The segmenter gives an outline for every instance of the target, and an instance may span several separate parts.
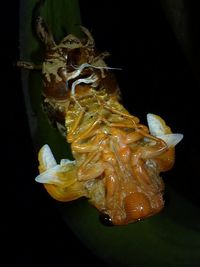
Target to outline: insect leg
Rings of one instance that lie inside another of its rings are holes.
[[[155,145],[151,145],[139,148],[132,156],[132,162],[133,170],[136,176],[141,183],[143,183],[143,181],[150,185],[151,183],[150,177],[145,166],[146,160],[149,159],[153,159],[159,156],[165,152],[166,152],[168,147],[167,146],[164,141],[160,140],[162,139],[157,139],[157,141]]]
[[[75,136],[75,132],[79,125],[84,115],[85,111],[82,107],[81,110],[76,120],[75,121],[73,126],[70,130],[70,132],[68,132],[67,137],[68,142],[71,143],[72,143],[77,136]]]
[[[81,168],[83,167],[79,168],[78,173],[78,181],[85,181],[93,179],[100,177],[102,173],[103,173],[105,168],[104,169],[104,164],[101,161],[97,162],[95,164],[91,164],[92,166]],[[97,155],[97,152],[96,153]]]
[[[104,108],[112,112],[113,113],[120,115],[127,118],[131,120],[133,124],[139,123],[139,119],[136,117],[132,115],[125,113],[114,108],[105,104],[103,104]]]
[[[101,145],[102,141],[106,139],[107,138],[104,133],[100,134],[101,133],[94,135],[94,139],[89,142],[85,142],[85,143],[80,142],[80,140],[76,141],[73,142],[71,146],[73,151],[80,153],[87,153],[95,151],[100,150]],[[95,134],[96,133],[91,133],[91,135]]]
[[[103,134],[97,134],[94,139],[91,145],[90,141],[89,144],[82,145],[77,143],[73,144],[72,148],[73,152],[77,152],[83,154],[87,157],[84,159],[83,163],[79,166],[78,170],[78,174],[79,180],[87,180],[96,178],[102,174],[104,170],[104,164],[101,158],[103,147],[100,147],[103,141],[107,137]]]
[[[92,126],[87,127],[89,128],[85,130],[86,131],[80,133],[75,136],[74,137],[74,132],[70,132],[67,137],[67,139],[69,143],[76,142],[75,144],[81,140],[89,137],[94,134],[91,134],[92,130],[94,130],[97,125],[100,121],[100,119],[98,119],[94,121],[91,125]],[[81,122],[77,123],[77,128],[78,126],[78,124]],[[77,120],[82,120],[78,118]]]
[[[46,23],[42,17],[38,16],[35,21],[35,23],[36,33],[40,40],[46,45],[47,49],[51,49],[52,48],[56,45],[52,34]]]
[[[102,121],[108,125],[110,127],[125,128],[130,128],[135,129],[135,128],[134,124],[130,123],[124,124],[126,123],[121,122],[123,123],[117,123],[109,122],[107,119],[103,118],[102,117]]]
[[[87,37],[88,39],[86,44],[84,44],[88,47],[89,47],[93,48],[95,44],[94,40],[91,34],[88,29],[83,26],[80,26],[80,27],[82,31]]]
[[[27,69],[32,70],[40,70],[42,69],[42,65],[37,65],[31,62],[21,61],[17,61],[16,66],[18,67]]]
[[[142,139],[144,136],[140,133],[136,131],[132,132],[128,134],[127,135],[125,139],[125,143],[128,144],[136,142]]]

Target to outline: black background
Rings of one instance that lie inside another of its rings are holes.
[[[195,205],[199,205],[197,185],[198,175],[196,162],[198,158],[199,143],[198,138],[198,119],[199,100],[198,95],[199,85],[192,72],[190,66],[182,49],[168,22],[158,1],[139,1],[132,6],[132,1],[124,1],[123,5],[114,1],[80,1],[83,24],[91,30],[99,49],[110,51],[112,55],[108,62],[111,67],[120,67],[124,70],[116,72],[122,92],[123,101],[128,110],[145,122],[145,115],[149,112],[159,114],[165,118],[174,131],[184,133],[184,141],[178,146],[176,167],[170,173],[166,182],[187,198],[193,201]],[[34,178],[37,174],[37,160],[30,136],[20,79],[20,71],[13,67],[11,63],[19,59],[18,22],[18,1],[2,2],[2,12],[6,14],[1,18],[1,51],[1,104],[1,147],[3,147],[1,161],[1,194],[2,198],[1,221],[1,240],[3,248],[7,251],[0,260],[0,266],[69,266],[71,259],[74,266],[106,266],[89,251],[82,244],[67,227],[56,207],[55,201],[51,199],[42,187],[34,182]]]

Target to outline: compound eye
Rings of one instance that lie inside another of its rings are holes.
[[[149,200],[145,194],[138,192],[134,192],[136,193],[132,193],[125,198],[125,202],[124,205],[127,217],[128,220],[134,222],[149,216],[153,211]]]
[[[113,226],[112,220],[108,214],[102,213],[99,215],[99,219],[102,224],[106,226]]]

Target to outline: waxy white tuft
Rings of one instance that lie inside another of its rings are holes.
[[[161,139],[167,143],[168,147],[173,147],[179,143],[183,138],[183,134],[177,133],[172,133],[166,132],[167,130],[165,129],[169,129],[165,124],[163,120],[157,116],[149,113],[148,115],[147,113],[147,121],[150,133],[152,135]]]
[[[35,178],[35,182],[36,181],[40,183],[51,184],[55,184],[59,185],[60,184],[61,186],[62,182],[59,177],[59,172],[61,172],[61,168],[60,165],[57,165],[52,168],[48,169],[40,174]]]
[[[68,159],[61,159],[60,164],[57,164],[56,160],[55,159],[49,146],[47,144],[43,146],[40,151],[39,156],[40,165],[42,165],[44,169],[44,171],[38,175],[35,179],[36,181],[40,183],[51,184],[61,185],[63,184],[63,180],[61,178],[62,175],[67,169],[68,164],[75,162]]]
[[[175,145],[177,145],[183,138],[183,134],[178,134],[180,133],[175,134],[171,133],[173,134],[165,134],[155,136],[163,140],[168,146],[169,147],[175,147]]]
[[[41,160],[45,168],[45,169],[49,169],[57,165],[57,163],[54,157],[50,148],[46,143],[41,149],[40,154]]]

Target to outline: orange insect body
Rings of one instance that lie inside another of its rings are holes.
[[[63,160],[57,164],[48,146],[42,147],[39,153],[40,173],[36,180],[42,183],[51,196],[60,201],[70,201],[82,197],[87,197],[94,206],[114,225],[128,224],[150,216],[160,211],[164,207],[163,194],[164,187],[160,172],[167,171],[174,165],[174,146],[183,136],[179,134],[172,134],[170,129],[160,117],[152,114],[148,115],[149,128],[141,124],[138,118],[130,114],[120,103],[119,89],[115,80],[104,60],[106,53],[100,54],[96,52],[93,39],[88,30],[82,27],[83,32],[87,35],[87,40],[81,40],[71,34],[65,37],[60,44],[56,45],[51,34],[44,24],[43,20],[39,17],[37,27],[38,33],[47,46],[47,55],[42,67],[42,71],[44,78],[44,88],[43,92],[44,102],[47,112],[56,125],[64,130],[67,142],[71,144],[71,149],[75,161]],[[30,63],[21,62],[17,65],[28,68],[33,68]]]

